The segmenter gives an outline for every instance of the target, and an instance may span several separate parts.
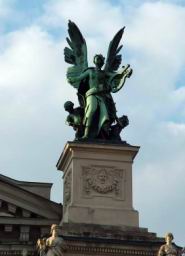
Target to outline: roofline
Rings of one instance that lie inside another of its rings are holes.
[[[8,179],[1,179],[2,178],[3,178],[6,177],[5,178],[7,177],[6,176],[0,174],[0,178],[0,180],[1,180],[6,183],[15,187],[20,190],[21,190],[25,193],[30,194],[35,197],[40,198],[40,199],[48,202],[59,206],[59,205],[63,206],[62,205],[61,203],[57,203],[51,200],[41,196],[37,194],[30,191],[24,189],[20,187],[16,184],[12,182],[8,182]],[[11,177],[10,179],[12,180]],[[3,176],[5,176],[3,177],[2,176]]]
[[[10,182],[8,183],[11,183],[16,184],[14,183],[21,185],[25,185],[23,184],[28,185],[42,186],[45,187],[52,187],[53,183],[42,182],[22,181],[14,179],[11,178],[2,174],[0,174],[0,178],[2,177],[4,179],[8,181]]]

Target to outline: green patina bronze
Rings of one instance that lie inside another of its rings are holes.
[[[73,65],[67,69],[67,77],[68,81],[73,87],[77,89],[77,93],[80,107],[75,108],[72,102],[68,101],[64,104],[64,108],[69,114],[66,121],[67,124],[73,127],[76,132],[76,139],[87,139],[121,140],[120,134],[122,129],[128,125],[128,120],[127,116],[117,117],[115,104],[112,97],[111,93],[116,93],[124,86],[127,77],[128,78],[132,75],[132,70],[129,65],[123,66],[118,70],[122,59],[119,53],[122,47],[119,44],[125,28],[120,29],[116,34],[110,43],[107,55],[106,62],[104,57],[100,54],[96,54],[94,57],[94,61],[95,67],[88,67],[87,50],[86,42],[79,29],[74,22],[69,21],[68,28],[69,38],[66,39],[70,47],[65,47],[64,51],[65,61]]]

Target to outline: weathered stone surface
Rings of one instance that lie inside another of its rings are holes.
[[[165,240],[161,238],[157,238],[155,233],[151,233],[145,228],[119,226],[121,227],[114,227],[111,225],[101,225],[85,224],[63,223],[61,227],[66,248],[64,255],[68,255],[70,256],[75,255],[82,256],[89,255],[106,256],[129,255],[139,255],[152,256],[156,255],[157,251],[160,246]]]
[[[119,226],[121,225],[138,227],[139,223],[138,212],[133,208],[132,195],[132,167],[133,161],[140,147],[131,146],[125,143],[114,144],[102,143],[68,142],[66,145],[57,165],[58,169],[64,172],[63,178],[64,180],[64,197],[63,218],[62,222],[71,223],[84,223],[106,225]]]
[[[164,238],[158,238],[155,233],[148,232],[146,228],[139,228],[138,212],[134,210],[132,198],[132,169],[133,161],[140,147],[131,146],[125,143],[116,144],[112,144],[96,142],[81,142],[68,142],[57,164],[57,169],[63,171],[64,187],[64,197],[63,218],[61,222],[61,232],[65,245],[64,256],[72,256],[76,255],[81,256],[115,256],[119,255],[132,256],[140,255],[151,256],[156,256],[160,247],[164,242]]]

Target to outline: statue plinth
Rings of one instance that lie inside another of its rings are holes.
[[[114,144],[102,143],[78,142],[68,142],[65,147],[61,156],[57,164],[57,169],[64,172],[63,178],[64,180],[64,189],[63,216],[62,223],[79,223],[105,225],[120,226],[139,227],[139,216],[137,211],[133,209],[132,192],[132,167],[133,161],[139,149],[137,146],[131,146],[125,143]]]
[[[157,238],[155,233],[150,233],[146,228],[130,227],[116,227],[108,225],[104,226],[103,225],[85,224],[63,223],[61,228],[65,242],[66,251],[65,251],[64,255],[72,256],[76,255],[83,256],[113,256],[117,255],[124,256],[136,256],[140,255],[145,256],[156,256],[158,250],[162,243],[164,243],[164,239]]]

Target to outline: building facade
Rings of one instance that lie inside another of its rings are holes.
[[[0,174],[0,256],[5,255],[34,255],[36,246],[35,247],[36,242],[39,237],[47,236],[50,232],[50,226],[54,223],[59,224],[62,217],[62,205],[54,202],[50,200],[50,195],[52,184],[48,183],[28,182],[15,180]]]

